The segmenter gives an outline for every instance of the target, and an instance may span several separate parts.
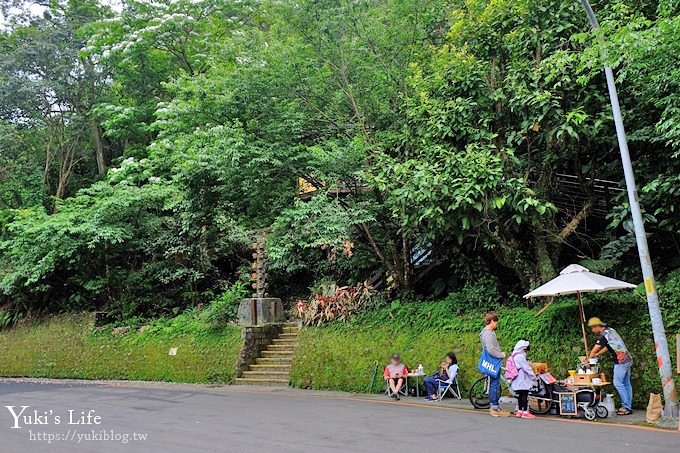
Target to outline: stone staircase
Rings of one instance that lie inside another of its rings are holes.
[[[289,376],[295,351],[299,329],[298,325],[293,323],[288,323],[284,325],[282,333],[272,341],[249,368],[250,369],[244,371],[242,376],[235,379],[235,384],[250,385],[285,386],[289,385]]]

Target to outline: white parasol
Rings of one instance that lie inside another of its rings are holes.
[[[523,296],[526,298],[543,297],[577,294],[579,311],[584,343],[587,356],[588,352],[588,345],[585,327],[585,315],[582,302],[581,293],[586,292],[601,292],[620,289],[631,289],[637,287],[635,285],[591,272],[584,267],[576,264],[571,264],[560,272],[559,276]]]

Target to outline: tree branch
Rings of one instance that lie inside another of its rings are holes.
[[[593,201],[588,201],[583,207],[567,224],[560,232],[557,236],[557,242],[560,243],[564,242],[570,235],[574,233],[582,221],[586,219],[593,205]]]

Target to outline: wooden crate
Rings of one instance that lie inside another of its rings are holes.
[[[574,384],[584,384],[588,385],[592,383],[592,378],[598,378],[601,376],[598,374],[576,374],[574,377]]]

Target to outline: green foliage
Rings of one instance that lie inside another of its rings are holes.
[[[580,264],[587,268],[592,272],[599,273],[607,273],[620,266],[624,257],[632,251],[636,245],[635,235],[630,231],[628,234],[612,240],[603,246],[597,259],[591,259],[583,260]]]
[[[156,219],[145,215],[148,211],[169,208],[166,204],[172,203],[172,187],[161,184],[153,184],[142,187],[130,186],[113,187],[108,184],[102,183],[84,191],[78,196],[59,203],[57,214],[50,215],[39,209],[17,211],[13,222],[6,226],[10,237],[2,243],[4,267],[7,271],[2,278],[2,289],[8,294],[22,287],[31,288],[31,292],[40,292],[46,289],[45,282],[52,275],[63,270],[65,275],[71,274],[79,256],[90,253],[104,253],[106,247],[115,253],[115,247],[134,238],[143,241],[135,227],[141,223],[149,230]]]
[[[108,309],[119,319],[174,314],[209,300],[239,276],[251,230],[275,226],[269,242],[273,281],[289,297],[322,278],[351,285],[384,273],[392,294],[444,293],[486,275],[504,290],[518,294],[550,278],[564,265],[581,260],[607,272],[633,274],[634,252],[628,239],[617,241],[631,225],[625,197],[603,200],[597,179],[622,180],[602,66],[606,62],[615,68],[627,127],[648,221],[666,231],[650,231],[653,248],[678,255],[678,111],[677,36],[680,29],[676,0],[604,2],[595,6],[603,29],[592,34],[579,2],[554,0],[431,0],[301,1],[123,0],[118,12],[95,0],[46,1],[44,15],[33,15],[25,1],[13,0],[2,7],[5,22],[0,34],[0,283],[4,298],[20,310]],[[294,185],[303,179],[317,190],[311,201],[299,201]],[[580,183],[578,195],[560,186],[563,174]],[[439,273],[434,282],[420,280],[430,267]],[[665,273],[678,263],[659,259]],[[608,208],[610,225],[597,216]],[[415,261],[426,253],[429,268]],[[466,272],[471,260],[479,272]]]
[[[273,232],[268,241],[268,255],[274,268],[282,268],[289,272],[307,267],[308,263],[304,261],[304,257],[309,255],[309,251],[328,251],[330,259],[335,259],[339,251],[351,252],[346,245],[352,238],[351,232],[352,228],[373,220],[368,207],[356,206],[348,210],[339,200],[319,194],[307,202],[297,201],[293,207],[282,212],[273,225]]]
[[[539,224],[542,216],[556,212],[552,203],[536,199],[533,192],[521,179],[507,178],[505,167],[512,167],[512,158],[508,162],[493,145],[481,146],[470,145],[461,151],[444,147],[420,148],[419,153],[402,163],[386,156],[376,166],[383,169],[370,177],[378,189],[386,193],[385,203],[392,211],[392,217],[399,219],[402,229],[412,234],[420,232],[433,239],[442,234],[453,234],[461,244],[466,233],[477,231],[492,218],[514,229],[523,224]]]
[[[39,166],[41,162],[41,157],[37,151],[39,137],[35,137],[32,133],[21,128],[0,120],[0,170],[0,209],[16,209],[25,206],[40,205],[46,197],[46,189]]]
[[[0,312],[0,330],[10,328],[16,323],[21,320],[22,316],[21,312],[3,309]]]
[[[97,175],[105,172],[108,159],[108,144],[102,140],[100,127],[90,117],[90,109],[106,94],[105,74],[96,67],[93,60],[81,57],[80,52],[86,43],[86,35],[80,32],[88,25],[108,17],[112,11],[95,0],[71,0],[67,2],[46,2],[44,16],[31,15],[31,3],[18,1],[15,8],[6,8],[3,15],[9,26],[0,33],[0,121],[9,124],[14,130],[10,140],[15,144],[15,149],[7,150],[0,146],[2,158],[9,154],[19,154],[24,159],[30,159],[31,166],[13,165],[4,168],[2,179],[19,180],[22,187],[7,188],[20,200],[18,208],[48,201],[35,198],[48,193],[59,198],[73,194],[78,188],[88,186]],[[32,191],[31,197],[20,196],[20,192]]]
[[[670,333],[676,332],[680,332],[680,316],[677,311],[680,311],[680,271],[675,271],[658,284],[658,290],[661,307],[665,314],[664,321],[666,331]]]
[[[229,383],[233,378],[241,344],[240,328],[230,327],[216,330],[197,320],[193,314],[185,314],[171,320],[161,320],[148,327],[141,333],[134,331],[121,335],[111,333],[110,328],[103,331],[92,331],[92,317],[88,315],[63,315],[39,322],[23,324],[0,333],[0,373],[4,376],[91,379],[117,379],[207,383]],[[176,356],[168,356],[169,348],[178,348]]]
[[[48,214],[39,208],[17,210],[5,227],[6,233],[0,244],[0,267],[4,270],[0,284],[2,291],[26,309],[71,309],[105,307],[119,318],[175,312],[200,296],[201,287],[209,290],[215,267],[211,252],[205,251],[208,240],[212,250],[219,251],[222,260],[242,247],[246,239],[230,222],[218,222],[213,227],[214,237],[194,233],[183,221],[182,196],[175,186],[159,179],[145,177],[141,168],[128,169],[134,165],[134,160],[129,160],[112,175],[111,182],[101,182],[81,191],[77,196],[58,202],[56,214]],[[234,261],[238,263],[238,256],[232,254]],[[148,182],[139,185],[144,178]]]
[[[200,318],[204,321],[215,327],[224,327],[236,320],[240,302],[248,293],[247,284],[243,282],[238,282],[233,285],[225,289],[220,295],[201,311]]]

